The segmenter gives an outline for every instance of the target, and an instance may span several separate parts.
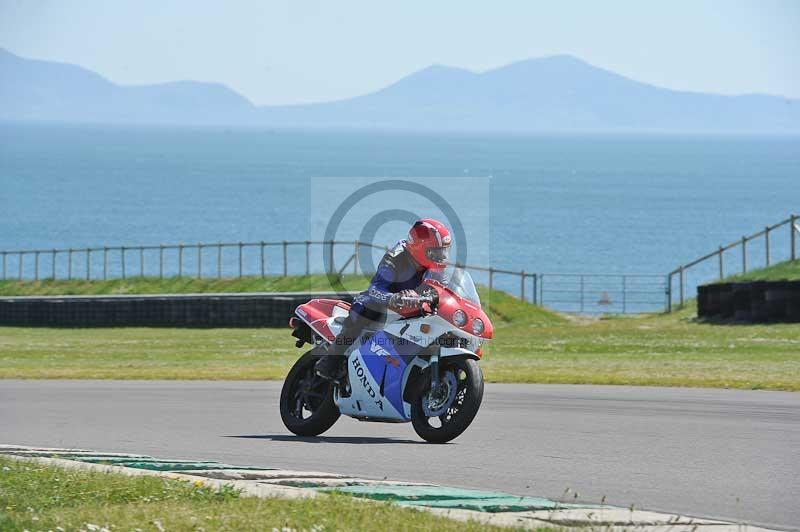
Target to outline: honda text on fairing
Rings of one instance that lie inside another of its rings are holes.
[[[484,342],[492,337],[492,324],[482,309],[472,278],[464,269],[456,268],[449,271],[428,271],[419,290],[422,307],[412,312],[389,312],[383,326],[378,330],[365,329],[345,353],[347,373],[343,378],[331,381],[316,375],[313,367],[335,339],[350,308],[346,302],[329,299],[314,299],[298,307],[290,322],[298,347],[307,343],[313,346],[294,364],[283,385],[280,401],[280,411],[283,422],[290,431],[301,436],[316,436],[328,430],[342,414],[365,421],[392,422],[411,422],[418,435],[429,442],[442,443],[459,436],[470,424],[479,410],[484,390],[483,376],[478,363],[482,356]]]

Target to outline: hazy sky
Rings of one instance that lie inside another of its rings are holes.
[[[121,84],[139,84],[188,79],[223,82],[258,104],[293,103],[337,99],[373,91],[427,65],[439,63],[481,71],[526,58],[566,53],[641,81],[671,88],[732,94],[760,92],[800,98],[800,1],[671,0],[658,3],[647,1],[434,1],[256,1],[139,1],[133,2],[0,0],[0,46],[22,56],[76,63]]]

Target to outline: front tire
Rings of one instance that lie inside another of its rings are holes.
[[[430,390],[430,381],[426,384],[422,391],[412,402],[412,424],[415,431],[420,437],[431,443],[445,443],[455,438],[464,432],[474,419],[481,405],[484,387],[483,374],[478,364],[474,359],[461,358],[452,360],[444,359],[439,362],[440,380],[446,387],[456,386],[453,390],[440,391],[440,396],[448,398],[445,404],[436,404],[436,398],[432,397]]]
[[[312,349],[299,358],[289,372],[283,384],[280,399],[280,412],[282,420],[287,429],[298,436],[317,436],[328,430],[339,419],[340,413],[333,399],[333,386],[331,382],[316,375],[314,367],[320,356],[316,350]]]

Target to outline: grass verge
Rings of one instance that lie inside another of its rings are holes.
[[[458,522],[434,516],[426,512],[384,504],[366,504],[342,495],[295,500],[242,497],[233,489],[215,490],[202,485],[150,476],[131,477],[119,474],[94,472],[48,466],[0,457],[0,530],[9,531],[37,530],[251,530],[289,529],[296,530],[500,530],[486,525]]]
[[[720,282],[757,281],[800,280],[800,260],[794,261],[785,261],[770,267],[753,270],[743,274],[732,275]]]
[[[136,277],[124,279],[96,280],[54,280],[30,281],[8,280],[0,281],[0,296],[67,295],[101,295],[124,294],[208,293],[275,292],[298,292],[331,291],[331,283],[323,273],[306,276],[294,276],[280,277],[276,276],[215,279],[213,278],[173,277],[161,279],[156,277]],[[363,290],[366,286],[366,281],[362,276],[352,275],[342,275],[343,286],[349,290]]]
[[[793,324],[750,325],[714,325],[697,322],[693,305],[668,315],[623,316],[606,318],[567,317],[520,301],[505,293],[481,288],[481,297],[495,327],[495,339],[488,345],[481,365],[488,382],[612,384],[744,388],[800,391],[800,326]],[[282,379],[299,354],[287,329],[172,329],[162,328],[72,329],[0,327],[0,378],[193,379]],[[325,290],[327,279],[323,276],[276,278],[250,278],[223,280],[177,278],[171,279],[133,279],[86,283],[79,281],[10,282],[0,283],[0,290],[17,293],[113,293],[263,291]],[[357,290],[364,279],[348,276],[349,287]]]
[[[793,324],[751,325],[714,325],[695,322],[693,307],[669,314],[605,318],[568,318],[525,303],[503,293],[483,294],[495,327],[495,339],[489,343],[481,365],[488,382],[610,384],[744,388],[800,391],[800,326]],[[174,329],[160,328],[70,329],[0,327],[0,378],[121,379],[282,379],[299,354],[287,329]]]

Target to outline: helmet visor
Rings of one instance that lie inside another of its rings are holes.
[[[437,264],[444,264],[447,262],[449,255],[449,247],[435,247],[426,249],[426,255],[428,259]]]

